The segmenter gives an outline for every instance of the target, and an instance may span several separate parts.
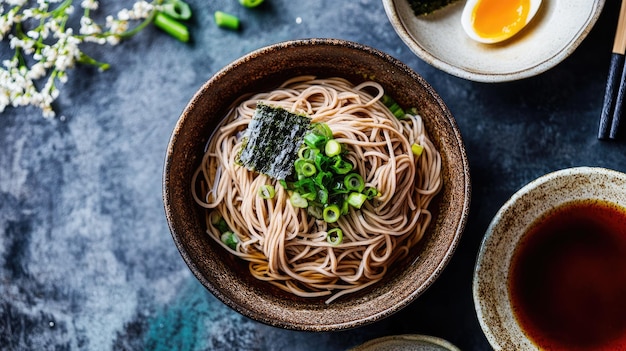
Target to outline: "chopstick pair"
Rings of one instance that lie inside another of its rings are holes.
[[[599,128],[598,139],[617,139],[619,135],[620,124],[622,119],[623,106],[626,95],[626,68],[625,64],[626,46],[626,0],[622,0],[616,33],[615,35],[606,87]]]

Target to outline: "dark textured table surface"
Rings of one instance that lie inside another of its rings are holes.
[[[193,41],[187,44],[177,42],[152,26],[116,47],[87,47],[90,54],[113,65],[105,73],[85,66],[72,69],[55,107],[60,118],[46,121],[35,108],[7,108],[0,116],[0,350],[343,350],[380,336],[411,333],[434,335],[449,340],[464,350],[490,350],[477,321],[471,293],[473,267],[483,234],[496,211],[513,193],[528,182],[548,172],[574,166],[600,166],[626,172],[626,143],[598,141],[596,135],[619,5],[617,0],[608,0],[594,29],[570,57],[546,73],[520,81],[496,84],[477,83],[457,78],[431,67],[411,53],[392,29],[379,0],[339,1],[266,0],[261,9],[247,10],[233,0],[188,0],[195,14],[190,25]],[[442,275],[431,288],[408,307],[380,322],[348,331],[315,333],[282,330],[247,319],[222,304],[197,282],[175,248],[165,220],[161,195],[162,168],[167,142],[180,113],[195,91],[215,72],[242,55],[263,46],[285,40],[312,37],[331,37],[356,41],[387,52],[416,70],[439,92],[457,120],[467,148],[473,184],[471,211],[461,244]],[[243,28],[236,32],[218,28],[212,20],[216,9],[234,13],[242,19]],[[106,1],[108,8],[130,2]]]

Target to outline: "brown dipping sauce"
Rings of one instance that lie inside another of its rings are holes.
[[[515,316],[522,329],[532,341],[544,350],[626,350],[626,209],[604,201],[586,200],[565,204],[551,212],[533,224],[514,253],[508,283]]]

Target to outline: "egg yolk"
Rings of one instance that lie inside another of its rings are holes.
[[[487,39],[497,39],[508,38],[523,28],[526,24],[530,9],[530,0],[479,0],[473,10],[472,15],[472,24],[477,35]]]

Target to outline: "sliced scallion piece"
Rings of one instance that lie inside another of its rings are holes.
[[[260,186],[258,190],[258,194],[261,198],[266,199],[272,199],[275,195],[275,190],[274,186],[266,184]]]
[[[319,149],[326,143],[327,139],[325,136],[312,133],[309,133],[305,135],[304,139],[304,143],[310,147],[312,148]]]
[[[302,158],[300,158],[295,162],[295,166],[297,175],[301,175],[305,177],[310,177],[316,174],[317,173],[317,169],[314,163],[310,160]]]
[[[240,24],[239,18],[231,14],[226,13],[222,11],[217,11],[214,13],[214,17],[216,24],[220,27],[235,30],[239,30],[239,22]]]
[[[236,234],[231,231],[227,231],[227,232],[222,233],[221,238],[220,238],[222,242],[230,248],[234,250],[235,250],[239,241],[238,236],[237,238]]]
[[[290,198],[290,202],[294,207],[301,208],[307,208],[308,206],[308,201],[297,192],[294,191],[291,195]]]
[[[367,196],[364,194],[356,192],[351,192],[348,196],[347,202],[353,207],[360,209],[366,200],[367,200]]]
[[[189,32],[186,26],[166,14],[162,12],[158,12],[154,18],[154,24],[161,29],[175,38],[183,42],[188,42],[190,37]]]
[[[187,3],[183,1],[179,0],[170,0],[162,5],[162,12],[175,19],[180,20],[186,20],[190,18],[192,13],[191,9]]]
[[[332,131],[329,126],[325,123],[320,122],[316,122],[311,125],[311,133],[322,136],[329,140],[333,138],[333,134]]]
[[[350,163],[345,161],[340,157],[337,156],[333,157],[334,161],[333,165],[331,167],[331,169],[336,173],[341,175],[349,173],[353,168],[353,165]]]
[[[245,7],[249,8],[253,8],[259,6],[265,0],[239,0],[239,3]]]
[[[336,222],[339,218],[341,214],[339,207],[336,205],[329,205],[324,208],[323,213],[323,217],[324,221],[328,223],[332,223]]]
[[[365,188],[365,184],[363,179],[359,174],[355,173],[349,173],[344,179],[344,184],[348,190],[353,191],[361,192]]]
[[[335,140],[333,139],[327,141],[324,148],[325,154],[329,157],[331,157],[336,156],[340,154],[342,150],[341,144]]]
[[[213,216],[212,221],[213,226],[218,229],[220,233],[224,233],[228,231],[231,231],[223,217],[219,215],[215,216]]]
[[[415,144],[415,143],[411,145],[411,148],[412,152],[417,158],[420,157],[424,149],[424,147],[418,144]]]
[[[342,243],[343,239],[343,233],[341,229],[339,228],[334,228],[329,230],[328,230],[326,238],[327,242],[333,246],[336,246]]]
[[[389,96],[385,94],[381,99],[383,103],[392,113],[397,119],[405,119],[406,117],[405,112],[394,99]]]

